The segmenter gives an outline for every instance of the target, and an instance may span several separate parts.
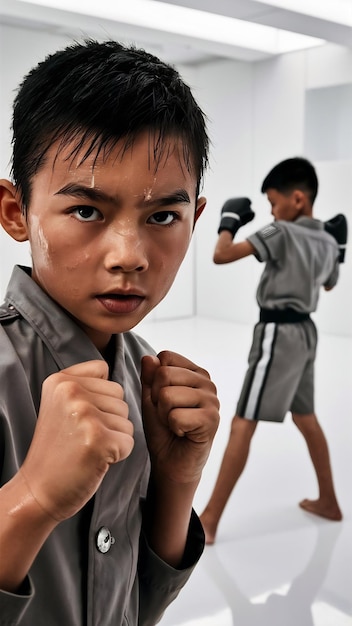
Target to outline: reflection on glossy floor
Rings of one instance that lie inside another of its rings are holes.
[[[352,502],[351,491],[352,469],[352,340],[320,334],[319,349],[316,367],[316,411],[329,443],[337,493],[345,518],[341,523],[326,521],[303,512],[297,505],[300,498],[317,496],[315,479],[304,441],[288,416],[283,424],[260,424],[254,437],[248,464],[226,508],[219,527],[216,545],[208,547],[187,585],[166,612],[159,626],[352,626]],[[200,514],[213,486],[227,438],[230,423],[245,369],[252,328],[219,321],[200,319],[188,319],[169,322],[143,322],[136,330],[158,350],[171,349],[181,353],[208,369],[217,386],[221,405],[221,424],[196,499],[196,510]]]

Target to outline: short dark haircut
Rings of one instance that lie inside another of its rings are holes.
[[[47,151],[57,141],[60,149],[73,142],[72,159],[84,145],[86,149],[82,162],[91,154],[107,156],[119,141],[123,141],[123,151],[129,148],[141,132],[150,131],[154,142],[152,146],[158,164],[168,146],[164,146],[167,139],[181,140],[184,163],[188,170],[194,172],[197,183],[197,194],[208,160],[209,141],[207,133],[205,115],[195,100],[188,85],[183,80],[175,68],[147,52],[134,46],[126,46],[112,40],[101,42],[88,38],[81,43],[77,42],[48,56],[28,73],[19,87],[14,103],[13,118],[13,135],[12,176],[21,196],[22,208],[25,214],[30,200],[32,178],[43,165]]]
[[[283,194],[288,194],[297,189],[305,192],[309,196],[312,206],[318,193],[318,180],[315,169],[311,163],[306,159],[302,157],[294,157],[285,160],[276,165],[268,174],[263,181],[261,190],[263,194],[269,189],[274,189]]]

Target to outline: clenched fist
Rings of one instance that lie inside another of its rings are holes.
[[[20,470],[33,496],[44,511],[57,521],[61,521],[75,515],[96,492],[111,464],[124,460],[131,452],[134,444],[132,423],[128,419],[128,407],[123,398],[123,389],[119,384],[108,380],[108,368],[106,362],[97,360],[78,364],[50,376],[43,382],[41,402],[37,424],[27,456]]]
[[[216,393],[216,389],[207,372],[184,357],[173,352],[163,351],[156,357],[150,356],[142,357],[142,409],[144,426],[147,443],[154,471],[161,473],[170,481],[184,484],[199,481],[201,474],[209,453],[219,422],[219,403]]]

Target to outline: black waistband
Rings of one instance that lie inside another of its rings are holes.
[[[281,310],[277,309],[260,309],[260,321],[267,323],[297,323],[305,321],[310,319],[309,313],[301,313],[289,308]]]

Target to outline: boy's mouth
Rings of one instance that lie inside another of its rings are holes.
[[[114,314],[127,314],[135,311],[140,305],[144,301],[144,296],[136,294],[109,293],[96,296],[97,300],[104,306],[107,311]]]

